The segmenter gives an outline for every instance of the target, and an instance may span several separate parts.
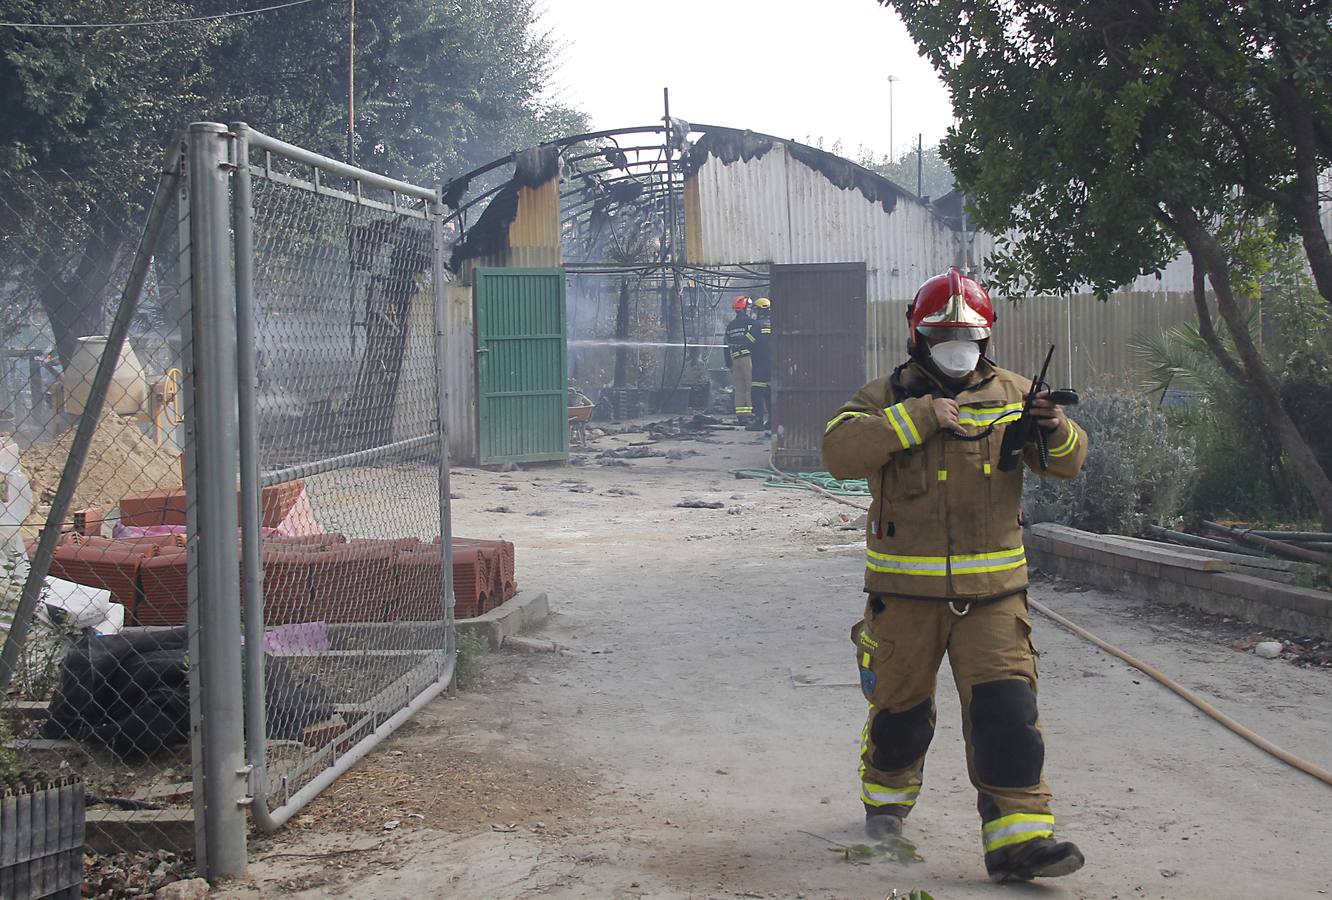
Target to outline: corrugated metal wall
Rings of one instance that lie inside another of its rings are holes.
[[[1196,321],[1191,294],[1175,292],[1138,293],[1124,291],[1103,302],[1085,293],[1066,298],[1031,297],[1018,302],[998,301],[998,319],[990,352],[1001,366],[1029,376],[1035,373],[1052,343],[1058,345],[1051,371],[1053,379],[1078,388],[1106,381],[1131,379],[1137,368],[1135,356],[1128,344],[1136,338],[1157,334],[1181,323]],[[869,355],[871,370],[877,374],[888,372],[906,358],[906,301],[871,305],[870,315],[880,340],[880,353]]]
[[[825,175],[790,157],[782,144],[758,159],[726,165],[715,158],[709,159],[690,180],[697,182],[697,236],[689,235],[690,262],[705,265],[759,262],[790,264],[830,262],[866,262],[868,301],[909,299],[923,279],[957,261],[958,237],[924,205],[904,192],[890,214],[879,204],[869,203],[860,191],[838,189]],[[687,211],[693,205],[686,187]]]
[[[854,189],[842,190],[821,173],[794,159],[780,143],[760,159],[727,165],[712,157],[685,184],[687,259],[694,264],[866,262],[866,377],[889,370],[904,358],[906,335],[905,307],[923,280],[963,261],[963,238],[918,200],[904,193],[890,213]],[[1108,375],[1124,378],[1135,368],[1127,343],[1135,337],[1193,319],[1190,260],[1186,255],[1171,263],[1160,276],[1144,276],[1103,303],[1086,293],[1073,296],[1071,305],[1062,299],[1030,299],[1018,304],[1002,302],[994,349],[1003,365],[1025,373],[1038,367],[1051,342],[1062,347],[1056,354],[1059,378],[1080,387]],[[968,234],[979,274],[984,279],[984,260],[996,245],[992,235]]]

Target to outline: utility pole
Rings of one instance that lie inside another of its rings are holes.
[[[894,140],[893,89],[894,83],[902,79],[895,75],[888,75],[887,79],[889,87],[889,126],[890,130],[889,149],[889,160],[890,164],[896,164]]]
[[[918,197],[923,198],[923,133],[918,133]]]

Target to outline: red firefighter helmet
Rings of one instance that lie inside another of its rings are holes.
[[[738,312],[746,310],[748,308],[750,301],[748,297],[744,296],[737,296],[732,303],[732,308]]]
[[[996,316],[992,302],[985,288],[955,267],[950,267],[947,273],[931,277],[920,287],[907,311],[910,327],[909,344],[913,346],[917,344],[917,335],[936,336],[947,334],[949,339],[982,341],[989,339]]]

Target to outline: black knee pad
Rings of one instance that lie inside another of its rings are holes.
[[[871,762],[876,769],[886,772],[892,772],[905,768],[924,755],[933,737],[934,729],[932,722],[934,713],[932,700],[928,699],[915,706],[898,714],[883,710],[876,714],[871,725],[870,734],[875,748]]]
[[[974,685],[970,705],[971,736],[976,773],[981,783],[995,787],[1029,787],[1040,782],[1043,765],[1044,747],[1040,731],[1036,728],[1037,706],[1035,693],[1026,679],[1007,679]]]

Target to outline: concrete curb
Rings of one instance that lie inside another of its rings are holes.
[[[485,636],[492,652],[499,650],[506,637],[543,624],[550,616],[548,596],[544,592],[522,591],[497,608],[477,617],[456,620],[458,634],[477,633]]]
[[[1289,585],[1232,572],[1205,571],[1166,563],[1126,547],[1119,549],[1036,533],[1027,529],[1026,548],[1029,561],[1042,570],[1070,580],[1087,583],[1103,589],[1124,592],[1147,600],[1174,605],[1185,605],[1204,612],[1242,619],[1264,626],[1332,640],[1332,593]]]
[[[195,846],[195,825],[193,811],[180,809],[147,810],[89,809],[86,815],[85,845],[97,853],[110,854],[126,851],[148,851],[165,850],[177,853],[192,852]]]

